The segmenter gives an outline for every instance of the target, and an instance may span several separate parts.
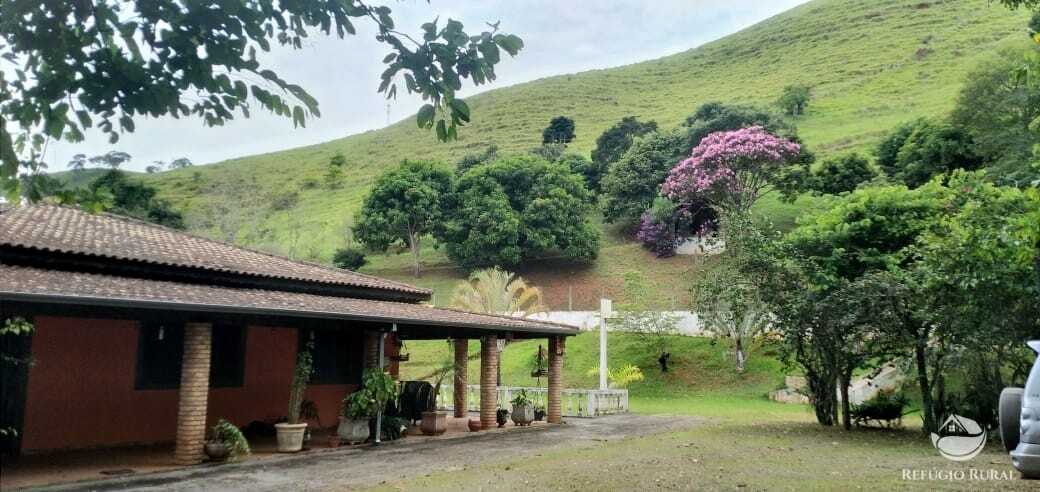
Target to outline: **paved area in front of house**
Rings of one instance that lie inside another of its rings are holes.
[[[549,451],[589,446],[630,437],[681,430],[710,423],[708,419],[687,416],[626,414],[588,419],[571,418],[565,424],[534,427],[506,433],[482,433],[461,438],[413,440],[406,439],[377,446],[366,446],[304,456],[292,456],[128,477],[47,487],[38,490],[226,490],[231,491],[340,490],[368,486],[445,471],[462,470],[472,466],[512,460]]]

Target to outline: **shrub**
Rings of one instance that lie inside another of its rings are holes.
[[[899,422],[904,414],[903,410],[909,403],[909,399],[904,395],[899,393],[886,394],[882,393],[872,399],[865,401],[859,405],[851,405],[850,414],[857,425],[868,424],[873,420],[886,426],[891,426],[893,422]]]
[[[333,265],[338,268],[356,271],[368,263],[365,253],[359,248],[353,247],[347,247],[336,250],[333,256],[332,261]]]

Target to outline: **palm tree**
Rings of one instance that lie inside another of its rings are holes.
[[[471,273],[468,280],[459,283],[454,290],[450,303],[452,307],[472,312],[495,314],[526,318],[537,313],[548,312],[548,307],[543,304],[540,289],[530,286],[520,277],[513,278],[514,274],[494,267],[475,271]],[[499,340],[498,347],[499,354],[503,350],[506,340]],[[501,363],[498,367],[497,384],[501,386]]]
[[[475,271],[471,273],[468,280],[460,283],[454,289],[450,303],[452,307],[471,312],[497,314],[525,318],[538,313],[548,312],[548,307],[542,303],[541,289],[531,286],[519,276],[514,278],[514,274],[495,267]]]

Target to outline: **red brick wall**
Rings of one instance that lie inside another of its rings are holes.
[[[176,431],[178,390],[134,390],[138,329],[137,321],[46,317],[34,318],[35,328],[31,351],[38,362],[29,372],[22,451],[28,451],[148,441],[173,441]],[[212,388],[209,395],[207,425],[212,426],[220,417],[241,426],[255,420],[267,420],[285,416],[298,341],[297,330],[290,328],[250,327],[247,334],[246,360],[243,387]],[[315,385],[308,387],[305,398],[316,401],[323,426],[336,426],[340,400],[354,388],[349,385]]]

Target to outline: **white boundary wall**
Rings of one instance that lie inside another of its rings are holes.
[[[531,319],[555,322],[575,326],[584,331],[595,330],[599,329],[600,316],[599,311],[552,311],[548,313],[541,313],[531,316]],[[679,318],[677,329],[679,334],[690,336],[711,336],[703,331],[702,326],[697,314],[689,311],[672,311],[666,312]],[[607,326],[608,330],[613,331],[619,327],[608,319]]]

